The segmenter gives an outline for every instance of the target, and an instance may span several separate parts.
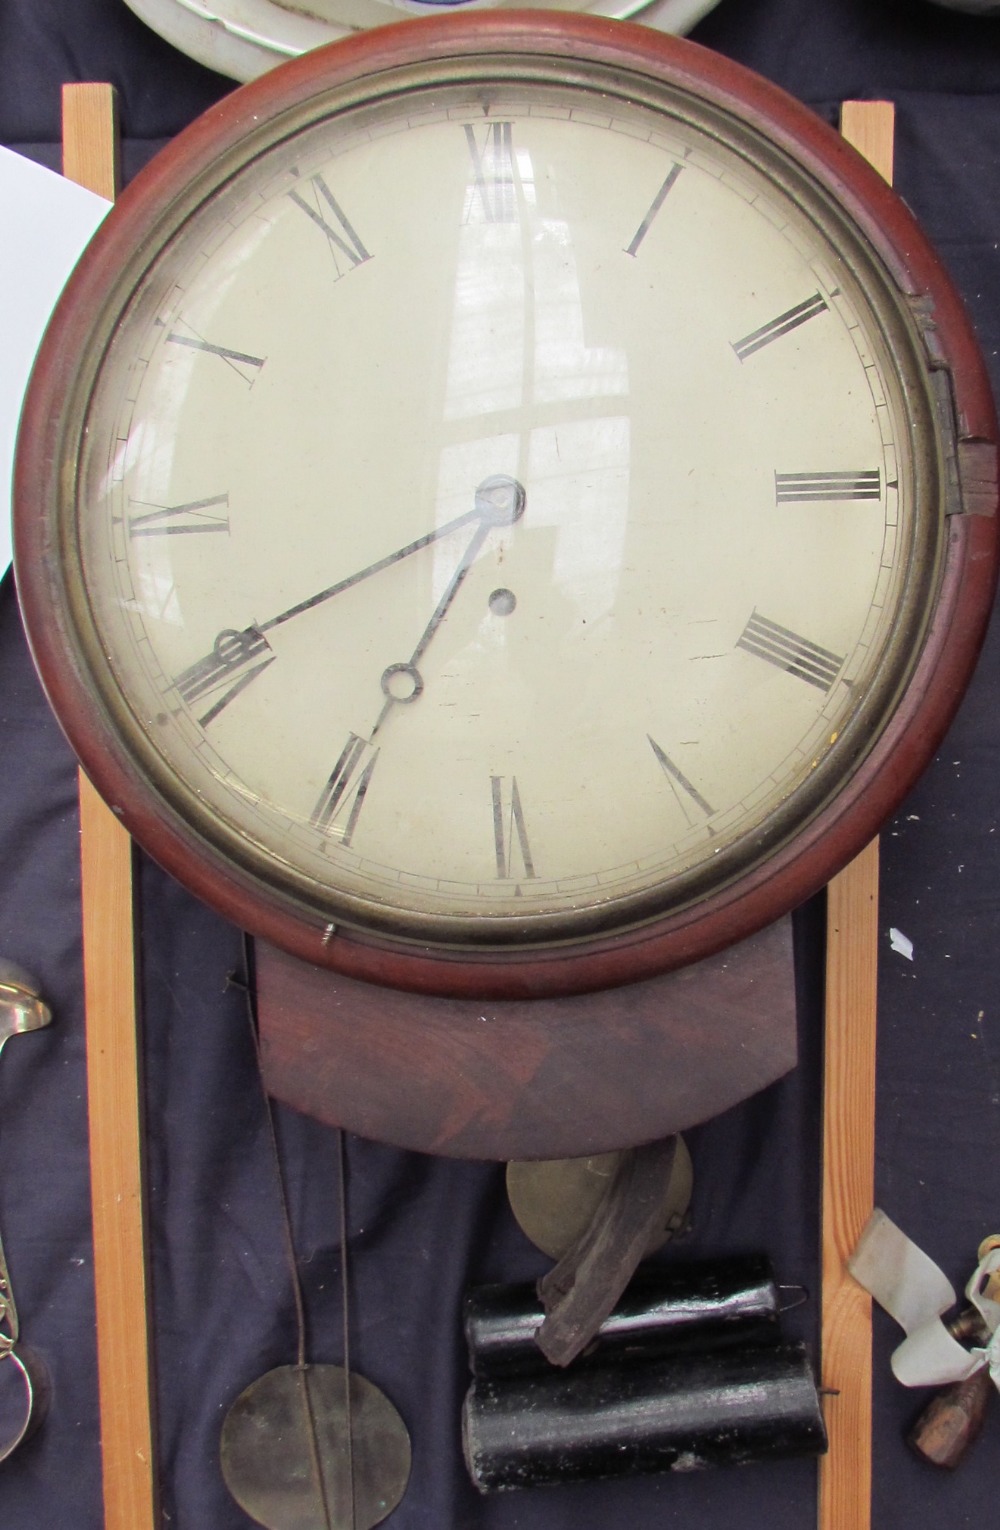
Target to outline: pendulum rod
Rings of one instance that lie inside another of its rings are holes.
[[[411,1452],[408,1432],[397,1411],[380,1390],[353,1372],[351,1357],[351,1287],[349,1270],[347,1142],[342,1128],[335,1132],[341,1291],[342,1365],[308,1362],[306,1316],[295,1251],[294,1234],[272,1100],[264,1084],[256,1001],[256,979],[251,941],[244,936],[244,980],[229,980],[244,991],[283,1222],[283,1236],[294,1297],[298,1331],[297,1364],[274,1368],[249,1386],[231,1406],[222,1429],[221,1458],[223,1476],[235,1500],[269,1530],[371,1530],[401,1501],[409,1476]]]
[[[230,980],[245,993],[284,1225],[284,1241],[295,1300],[298,1329],[297,1364],[274,1367],[248,1386],[230,1406],[221,1431],[220,1460],[223,1478],[234,1499],[265,1530],[370,1530],[395,1509],[405,1491],[410,1472],[411,1449],[408,1431],[399,1413],[380,1390],[352,1371],[350,1352],[351,1295],[348,1268],[347,1149],[343,1131],[336,1134],[342,1298],[343,1364],[312,1363],[307,1360],[306,1317],[294,1245],[294,1234],[273,1106],[264,1084],[255,999],[256,986],[249,938],[244,941],[246,981]]]
[[[341,1264],[342,1314],[342,1340],[348,1476],[350,1487],[350,1530],[357,1530],[357,1509],[354,1452],[354,1431],[351,1390],[350,1329],[350,1301],[348,1275],[347,1196],[346,1150],[345,1135],[342,1128],[337,1128],[338,1190],[339,1239]]]
[[[251,944],[248,936],[243,934],[244,980],[240,985],[245,993],[250,1030],[260,1084],[269,1143],[282,1218],[282,1233],[296,1316],[298,1389],[306,1422],[306,1434],[313,1482],[323,1518],[323,1530],[335,1530],[329,1502],[319,1442],[318,1428],[308,1375],[305,1309],[295,1250],[294,1236],[272,1102],[264,1087],[252,972]],[[354,1477],[351,1465],[350,1474],[353,1530]],[[343,1208],[343,1170],[341,1164],[341,1186],[340,1203]],[[344,1243],[342,1234],[341,1256],[344,1261]],[[346,1353],[344,1367],[349,1377]]]

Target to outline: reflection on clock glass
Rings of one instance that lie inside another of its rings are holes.
[[[335,887],[340,916],[387,905],[415,918],[483,915],[526,936],[570,926],[580,909],[641,914],[748,864],[799,792],[798,824],[817,808],[833,779],[869,740],[857,702],[880,680],[913,555],[915,510],[906,409],[868,300],[820,227],[737,151],[693,126],[593,93],[445,88],[350,112],[261,154],[178,232],[116,332],[91,409],[83,561],[101,642],[166,778],[179,777],[243,848],[293,884]]]

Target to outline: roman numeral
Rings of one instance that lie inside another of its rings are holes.
[[[711,816],[715,811],[694,785],[652,737],[647,734],[647,739],[660,766],[689,824],[693,826],[701,821],[700,816],[695,815],[690,808],[692,804],[699,810],[700,815]]]
[[[474,126],[466,124],[464,128],[468,148],[472,162],[473,180],[468,189],[463,222],[473,222],[473,210],[478,208],[481,219],[487,222],[508,223],[517,221],[516,188],[512,141],[512,122],[505,121],[488,124],[481,144],[477,142]]]
[[[496,874],[499,879],[509,879],[514,876],[513,865],[515,853],[515,841],[520,854],[524,877],[530,879],[536,877],[516,777],[511,778],[509,797],[505,791],[505,777],[491,776],[493,824],[496,858]]]
[[[312,824],[328,833],[333,832],[338,820],[346,814],[346,822],[339,834],[340,844],[350,846],[378,757],[379,749],[354,733],[349,733],[347,741],[332,771],[310,818]]]
[[[336,200],[326,182],[320,174],[310,178],[307,184],[312,188],[315,205],[298,188],[289,192],[289,197],[325,235],[332,255],[338,279],[372,258]]]
[[[741,363],[757,351],[802,325],[828,308],[827,302],[817,293],[781,314],[767,324],[749,334],[742,339],[732,343],[732,347]]]
[[[256,628],[250,627],[241,631],[227,629],[220,633],[210,653],[190,666],[174,679],[174,684],[183,701],[189,705],[205,699],[211,699],[211,706],[196,720],[205,728],[265,669],[273,662],[274,656],[264,636]]]
[[[167,336],[167,341],[181,346],[190,348],[220,359],[244,381],[251,387],[265,364],[265,359],[243,352],[209,342],[195,333],[188,335],[172,330]]]
[[[843,658],[761,615],[755,609],[736,645],[826,692],[832,687],[844,662]]]
[[[142,507],[140,513],[131,513],[128,520],[129,538],[229,532],[229,514],[212,513],[223,507],[228,513],[228,493],[207,499],[193,501],[174,506],[163,506],[132,500],[129,505]]]
[[[879,500],[881,496],[881,475],[879,469],[871,470],[793,473],[775,473],[775,504],[857,500]]]
[[[683,168],[682,164],[674,164],[664,180],[626,250],[626,254],[635,257],[641,244],[671,189],[675,183]]]

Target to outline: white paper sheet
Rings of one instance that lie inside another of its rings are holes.
[[[0,148],[0,393],[0,575],[8,568],[11,558],[10,519],[10,489],[15,441],[21,406],[34,358],[48,319],[76,261],[111,204],[104,199],[9,150]]]

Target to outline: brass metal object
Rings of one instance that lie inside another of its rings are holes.
[[[221,1467],[229,1491],[248,1515],[269,1530],[369,1530],[388,1516],[401,1500],[410,1474],[411,1450],[407,1429],[395,1407],[378,1388],[357,1374],[332,1364],[284,1366],[271,1370],[249,1386],[233,1403],[222,1426]]]
[[[591,1156],[537,1161],[513,1161],[507,1164],[506,1181],[508,1196],[516,1221],[532,1243],[551,1258],[560,1260],[588,1227],[622,1158],[620,1151]],[[684,1229],[693,1186],[692,1162],[683,1137],[677,1136],[672,1166],[664,1181],[661,1217],[645,1251],[647,1257]]]
[[[1000,1302],[1000,1270],[996,1270],[989,1274],[981,1288],[980,1295],[991,1301]],[[992,1252],[1000,1248],[1000,1234],[992,1234],[983,1239],[978,1248],[977,1259],[980,1263]]]
[[[12,962],[0,958],[0,1050],[11,1036],[28,1032],[44,1027],[51,1023],[51,1011],[40,997],[40,986],[36,979]]]
[[[39,985],[33,977],[10,961],[0,959],[0,1051],[10,1037],[47,1026],[51,1021],[51,1012],[40,998]],[[20,1327],[2,1242],[0,1238],[0,1359],[5,1358],[18,1341]]]
[[[0,1238],[0,1462],[6,1459],[38,1426],[47,1408],[50,1388],[46,1370],[39,1357],[26,1348],[17,1349],[20,1331],[18,1314],[3,1246]],[[52,1021],[51,1012],[40,996],[40,986],[34,978],[12,962],[0,958],[0,1051],[10,1037],[45,1027]]]
[[[39,1354],[22,1345],[18,1350],[7,1348],[0,1358],[0,1464],[4,1461],[35,1432],[44,1418],[48,1408],[51,1386],[47,1369]]]

